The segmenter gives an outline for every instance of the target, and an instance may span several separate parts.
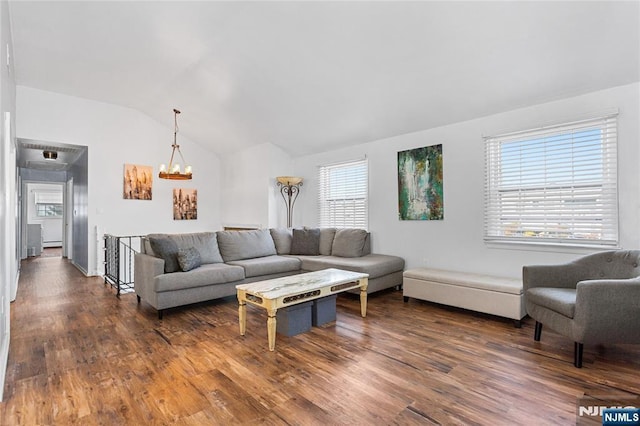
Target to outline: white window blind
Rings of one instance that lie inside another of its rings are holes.
[[[35,204],[63,204],[63,196],[61,191],[51,192],[53,191],[39,191],[35,193]]]
[[[319,198],[318,202],[319,210],[320,227],[351,228],[368,229],[368,164],[367,159],[348,162],[319,167]]]
[[[617,152],[617,114],[599,118],[579,121],[556,126],[485,138],[485,241],[614,246],[618,245]]]

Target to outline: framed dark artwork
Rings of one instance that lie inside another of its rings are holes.
[[[146,200],[152,200],[153,170],[152,166],[125,164],[124,166],[123,181],[123,199]]]
[[[442,220],[444,216],[443,191],[443,171],[442,144],[435,145],[398,152],[398,194],[399,220]]]
[[[173,188],[173,216],[174,220],[197,220],[197,190],[194,189]]]

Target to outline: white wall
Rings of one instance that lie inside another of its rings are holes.
[[[276,177],[281,176],[293,176],[293,162],[291,156],[283,150],[275,145],[271,145],[269,161],[268,178],[268,198],[269,206],[268,210],[269,214],[268,228],[287,227],[287,219],[286,214],[287,210],[285,202],[276,183]],[[297,205],[298,201],[294,204],[293,219],[293,225],[298,224],[300,227],[303,223],[297,220]]]
[[[193,165],[194,177],[191,181],[170,181],[157,178],[158,164],[169,162],[173,137],[173,108],[180,105],[167,105],[167,123],[158,123],[136,110],[21,86],[17,87],[17,136],[21,138],[88,146],[88,273],[94,275],[102,273],[101,258],[102,254],[100,237],[104,233],[119,235],[141,235],[153,232],[191,232],[220,229],[220,161],[216,155],[179,134],[178,141],[186,161]],[[123,171],[125,163],[154,166],[153,199],[149,201],[123,199]],[[172,188],[193,188],[198,190],[198,220],[174,221],[172,214]],[[182,111],[185,117],[189,111]]]
[[[222,160],[221,213],[223,225],[232,226],[250,225],[264,228],[286,226],[286,210],[281,196],[276,187],[275,177],[291,174],[293,168],[291,160],[288,154],[278,147],[269,143],[264,143],[235,153],[224,156]]]
[[[13,60],[13,48],[11,36],[10,20],[7,1],[0,1],[0,8],[0,184],[0,338],[0,400],[2,400],[5,376],[9,350],[10,332],[10,311],[9,302],[15,299],[19,272],[19,263],[20,257],[17,252],[18,224],[17,179],[15,133],[15,121],[16,99]]]
[[[640,248],[639,207],[640,203],[640,122],[640,84],[635,84],[606,90],[414,133],[402,135],[349,148],[294,159],[296,174],[305,178],[305,189],[297,207],[298,219],[306,225],[317,225],[316,199],[317,193],[316,170],[319,165],[368,156],[369,162],[369,225],[372,236],[373,249],[378,252],[400,255],[405,258],[407,268],[422,266],[495,274],[515,277],[520,276],[522,264],[551,263],[570,260],[587,251],[576,249],[517,248],[504,246],[488,247],[483,241],[483,200],[484,166],[483,136],[492,135],[582,118],[615,108],[619,109],[619,179],[620,241],[623,248]],[[444,193],[444,221],[402,221],[398,220],[397,151],[443,143]]]
[[[404,256],[408,267],[427,266],[518,276],[523,264],[557,262],[571,259],[585,251],[537,248],[489,247],[483,241],[483,188],[484,172],[483,135],[491,135],[582,118],[615,108],[619,109],[620,234],[622,248],[640,248],[639,204],[640,178],[637,166],[639,159],[639,87],[638,83],[436,128],[371,142],[354,147],[293,159],[273,144],[266,143],[226,156],[220,162],[215,156],[187,140],[180,141],[187,160],[195,166],[195,179],[187,184],[155,180],[153,202],[122,200],[122,167],[125,162],[154,165],[167,161],[172,129],[153,121],[134,110],[18,86],[18,137],[63,142],[89,146],[89,188],[90,234],[97,226],[99,231],[125,235],[161,231],[176,232],[220,228],[221,224],[231,225],[284,226],[284,205],[275,185],[275,176],[293,174],[306,178],[294,212],[294,226],[316,224],[317,165],[368,156],[370,168],[370,225],[374,250]],[[396,161],[397,151],[443,143],[445,217],[443,221],[399,221],[397,209],[397,182]],[[171,187],[196,187],[199,191],[199,220],[194,223],[173,221],[171,217]],[[90,242],[92,271],[96,272],[96,240]]]

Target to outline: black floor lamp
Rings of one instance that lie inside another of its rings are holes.
[[[283,198],[287,208],[287,227],[291,229],[292,225],[293,209],[295,201],[299,194],[300,187],[302,186],[303,178],[287,176],[281,176],[276,178],[277,184],[280,188],[280,192]]]

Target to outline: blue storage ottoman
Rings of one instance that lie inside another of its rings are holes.
[[[306,302],[279,309],[276,314],[276,331],[281,334],[290,337],[310,330],[312,325],[311,308],[314,302]]]
[[[313,301],[312,314],[312,326],[320,326],[325,324],[336,320],[336,303],[337,295],[333,295],[327,296]]]

